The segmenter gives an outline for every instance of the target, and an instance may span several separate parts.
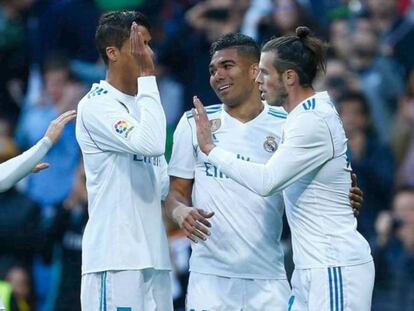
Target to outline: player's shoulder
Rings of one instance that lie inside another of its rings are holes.
[[[93,102],[98,101],[104,98],[108,97],[109,89],[105,87],[106,86],[102,83],[94,83],[91,88],[89,92],[83,97],[81,101],[88,102],[86,101]]]
[[[101,83],[96,83],[92,85],[92,86],[89,92],[80,100],[78,108],[79,109],[87,111],[93,110],[95,114],[105,110],[105,106],[109,109],[112,107],[111,102],[116,101],[110,96],[110,92],[109,88],[105,87],[105,84]],[[100,109],[94,109],[99,108]]]
[[[313,96],[307,99],[300,103],[298,109],[297,109],[299,113],[306,113],[323,115],[324,114],[330,114],[335,112],[336,111],[334,107],[334,105],[330,97],[327,92],[318,92]]]

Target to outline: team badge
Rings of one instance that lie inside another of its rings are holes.
[[[263,146],[266,151],[270,153],[274,153],[277,149],[278,145],[277,144],[274,136],[267,136],[265,141],[263,145]]]
[[[218,130],[221,126],[221,119],[213,119],[209,121],[210,123],[211,131],[214,132]]]
[[[128,134],[134,129],[134,126],[131,126],[128,121],[124,120],[118,120],[114,125],[115,131],[119,134],[127,138]]]

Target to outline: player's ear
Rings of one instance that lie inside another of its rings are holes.
[[[294,70],[290,69],[289,69],[284,72],[283,77],[284,83],[289,86],[291,86],[295,84],[297,82],[299,82],[299,78],[297,74]]]
[[[119,51],[116,47],[110,46],[108,47],[106,47],[105,52],[106,50],[106,54],[110,62],[116,62],[118,59],[119,55]]]
[[[259,72],[259,68],[258,63],[255,63],[250,66],[250,68],[249,73],[250,77],[252,80],[256,80],[257,75],[258,77]]]

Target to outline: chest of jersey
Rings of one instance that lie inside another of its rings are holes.
[[[236,120],[231,120],[224,118],[211,118],[212,130],[212,137],[214,144],[234,153],[238,159],[259,163],[265,163],[273,154],[277,149],[281,140],[281,128],[284,120],[276,120],[271,117],[264,117],[259,120],[255,120],[243,124]],[[196,172],[208,177],[219,178],[228,178],[220,170],[209,162],[207,156],[201,152],[197,144],[195,144],[194,149],[196,160]],[[194,142],[197,142],[196,137]]]

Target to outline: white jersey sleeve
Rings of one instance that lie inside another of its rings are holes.
[[[196,158],[195,153],[193,141],[193,137],[191,125],[185,113],[180,120],[174,133],[172,155],[169,164],[169,168],[168,172],[170,176],[174,176],[183,178],[188,179],[194,179],[195,175]]]
[[[52,143],[48,137],[44,137],[35,145],[25,152],[20,155],[5,162],[0,164],[0,192],[6,191],[21,179],[30,173],[35,166],[39,163],[49,150],[52,146]]]
[[[333,146],[329,129],[324,119],[313,113],[303,113],[296,118],[294,124],[286,127],[284,140],[278,149],[266,164],[261,164],[244,161],[236,158],[233,154],[216,146],[209,154],[209,160],[218,167],[227,175],[242,185],[261,195],[266,196],[273,194],[278,191],[282,190],[313,170],[320,166],[333,157]]]
[[[155,77],[150,76],[138,78],[138,88],[137,103],[140,108],[140,116],[139,120],[133,117],[129,112],[127,107],[124,109],[119,109],[119,105],[124,105],[112,98],[104,97],[104,101],[113,101],[113,103],[101,102],[98,99],[85,105],[81,112],[80,120],[85,129],[97,148],[102,151],[123,152],[134,154],[140,154],[146,156],[158,156],[163,154],[165,150],[166,128],[166,118],[161,103]]]

